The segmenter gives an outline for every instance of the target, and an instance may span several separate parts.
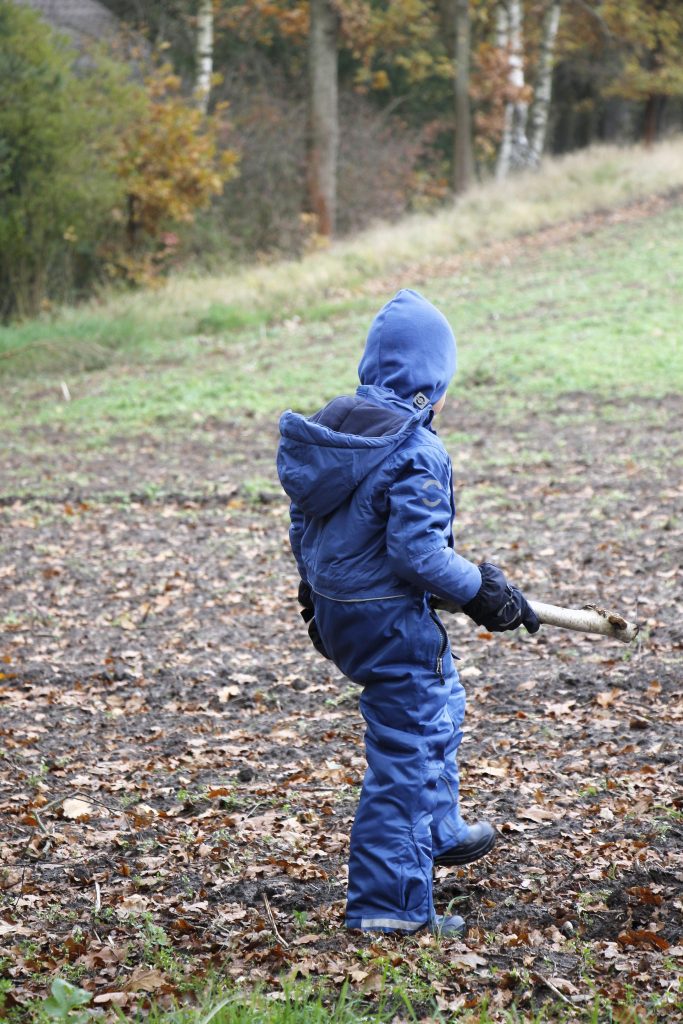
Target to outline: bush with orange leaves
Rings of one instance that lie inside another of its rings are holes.
[[[181,95],[181,81],[167,63],[158,67],[146,81],[147,102],[122,135],[116,171],[124,186],[125,203],[113,211],[114,220],[124,229],[121,241],[110,240],[105,254],[107,271],[112,276],[122,277],[134,284],[151,285],[169,265],[177,250],[178,236],[171,230],[174,225],[191,222],[197,211],[208,206],[213,198],[221,194],[225,183],[237,174],[238,154],[232,149],[219,149],[219,137],[225,129],[224,116],[226,104],[219,105],[209,117]]]

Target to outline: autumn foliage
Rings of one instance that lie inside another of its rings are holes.
[[[306,191],[311,135],[306,86],[309,57],[310,7],[308,0],[214,0],[212,58],[215,71],[207,117],[192,100],[197,63],[198,5],[184,0],[104,0],[104,5],[145,42],[132,65],[90,52],[85,61],[26,6],[0,0],[0,91],[7,102],[0,105],[0,318],[24,315],[91,294],[102,280],[147,285],[190,258],[206,266],[263,255],[304,253],[316,229]],[[352,232],[378,219],[396,220],[409,211],[434,209],[451,196],[453,166],[455,50],[455,7],[447,0],[329,0],[339,25],[336,33],[339,85],[336,233]],[[647,142],[680,127],[683,108],[683,6],[676,0],[585,0],[563,4],[551,58],[552,93],[541,133],[550,152],[562,153],[595,142]],[[543,66],[543,28],[552,0],[519,0],[524,87],[510,84],[510,56],[499,31],[500,4],[493,0],[471,0],[470,94],[475,175],[483,179],[496,168],[509,108],[516,103],[532,115],[541,107],[538,68]]]
[[[125,187],[125,209],[115,208],[113,218],[125,226],[125,243],[114,247],[107,267],[135,283],[152,283],[176,250],[178,237],[167,228],[176,223],[191,223],[197,210],[209,205],[213,197],[220,194],[226,181],[237,174],[237,154],[231,148],[219,151],[218,136],[221,126],[222,107],[209,119],[199,109],[188,104],[181,94],[181,81],[169,64],[163,64],[146,81],[147,102],[140,117],[130,124],[122,136],[115,172]]]
[[[0,32],[4,38],[0,63],[0,91],[10,101],[0,107],[0,317],[31,314],[50,308],[50,303],[88,294],[103,278],[119,277],[134,283],[150,283],[163,272],[180,246],[175,226],[192,221],[197,210],[207,206],[237,172],[237,154],[226,142],[228,131],[222,106],[207,118],[183,96],[180,80],[166,63],[156,67],[141,85],[131,80],[129,68],[99,54],[90,54],[86,62],[76,63],[76,54],[65,38],[56,35],[32,12],[0,0]]]

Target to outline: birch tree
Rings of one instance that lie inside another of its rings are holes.
[[[508,78],[512,96],[506,105],[503,133],[496,171],[496,175],[499,180],[506,178],[511,170],[521,169],[529,166],[531,161],[530,148],[526,133],[528,109],[528,92],[525,85],[523,39],[523,17],[521,0],[508,0],[499,6],[497,14],[497,33],[499,46],[508,51]]]
[[[195,88],[196,103],[205,114],[208,108],[213,70],[214,28],[214,17],[213,0],[199,0],[197,20],[196,61],[197,70]]]
[[[308,79],[309,103],[308,191],[311,212],[317,216],[317,229],[319,234],[330,238],[334,233],[336,216],[337,171],[339,138],[338,115],[338,43],[339,21],[337,12],[331,0],[310,0],[309,73]]]
[[[559,26],[562,0],[551,0],[546,9],[543,21],[541,40],[533,102],[530,113],[530,151],[532,164],[538,167],[544,150],[552,91],[552,77],[555,43]]]

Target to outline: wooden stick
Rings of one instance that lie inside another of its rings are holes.
[[[529,601],[530,605],[542,623],[572,630],[597,634],[612,637],[624,643],[631,643],[639,633],[639,626],[635,623],[630,623],[618,615],[595,605],[588,605],[581,609],[571,609],[535,601]]]
[[[263,897],[263,902],[275,936],[280,943],[284,948],[288,948],[289,944],[280,934],[277,928],[272,910],[266,894],[264,892]]]

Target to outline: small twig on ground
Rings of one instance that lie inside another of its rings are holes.
[[[256,810],[267,805],[262,801],[255,803],[245,815],[244,820],[246,820],[254,814]]]
[[[283,947],[288,948],[289,944],[283,938],[278,931],[268,899],[264,892],[263,897],[264,905],[271,925],[275,936]]]
[[[54,807],[73,797],[80,797],[86,802],[104,807],[111,814],[128,816],[128,812],[123,808],[119,809],[115,808],[91,795],[80,790],[73,790],[65,793],[46,804],[41,809],[42,813],[45,813]],[[42,820],[39,811],[35,808],[31,808],[31,812],[37,823],[38,828],[46,838],[50,838],[54,835],[47,829]],[[33,829],[23,849],[23,855],[25,855],[32,842],[37,830]]]
[[[44,835],[49,836],[50,834],[43,822],[37,809],[31,807],[31,812],[37,823],[40,830]],[[71,794],[67,794],[57,798],[43,806],[41,809],[44,813],[48,811],[53,807],[62,803]],[[27,843],[27,848],[35,833],[35,829],[29,838],[29,843]]]
[[[25,875],[26,871],[26,867],[24,865],[22,872],[20,882],[20,889],[14,903],[14,910],[16,910],[18,906],[19,901],[23,895]]]
[[[101,906],[101,892],[99,883],[96,881],[94,882],[95,888],[95,902],[94,913],[96,914],[100,912]]]
[[[559,990],[548,978],[536,971],[534,971],[532,977],[537,981],[546,987],[558,998],[563,1002],[568,1005],[576,1009],[576,1004]]]

